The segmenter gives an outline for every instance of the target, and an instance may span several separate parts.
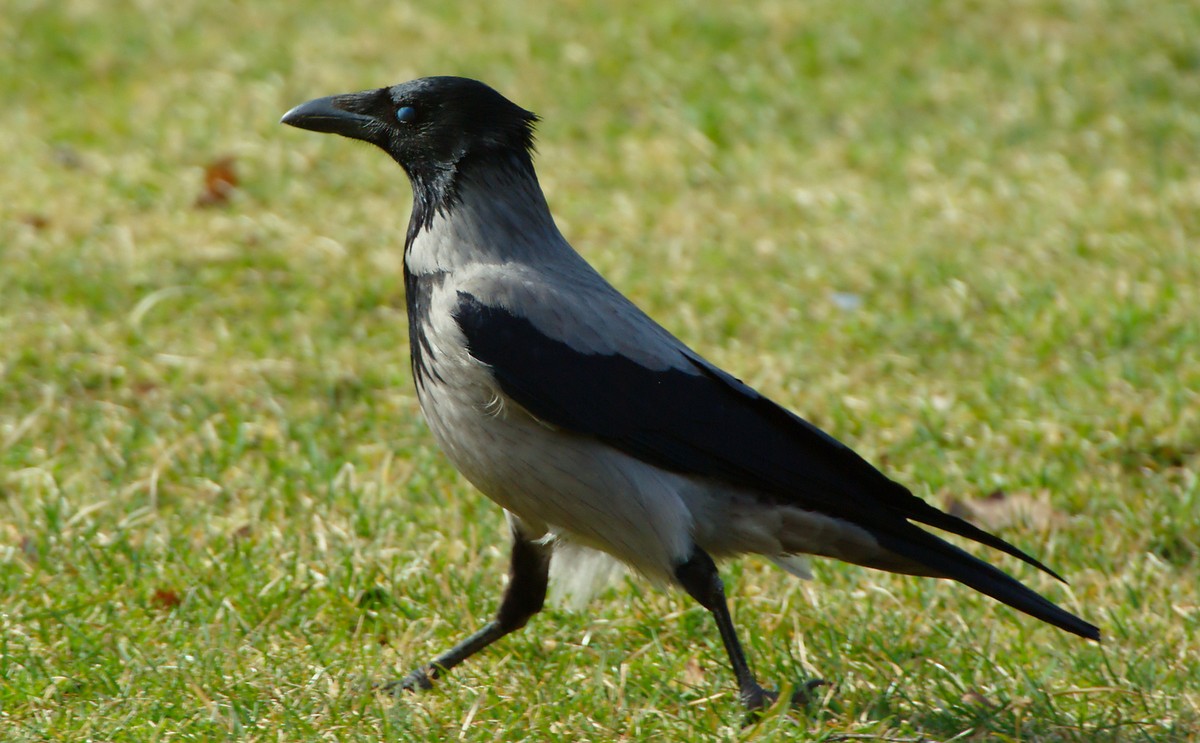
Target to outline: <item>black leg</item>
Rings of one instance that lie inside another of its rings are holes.
[[[741,700],[751,712],[767,707],[777,699],[778,693],[764,689],[756,680],[749,666],[729,613],[722,582],[715,564],[709,555],[698,547],[694,547],[690,558],[675,569],[675,576],[686,591],[705,608],[711,612],[715,620],[739,687]],[[819,680],[806,682],[803,688],[793,695],[792,703],[797,706],[809,702],[809,692],[826,682]]]
[[[514,542],[512,549],[508,584],[495,618],[481,629],[463,640],[431,662],[418,668],[403,678],[381,685],[384,690],[393,694],[407,690],[430,689],[433,681],[468,658],[506,635],[523,627],[531,617],[542,609],[547,590],[550,555],[550,548],[525,537],[519,528],[513,527]]]

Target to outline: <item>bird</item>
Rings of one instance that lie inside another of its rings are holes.
[[[402,252],[411,366],[421,412],[441,450],[473,486],[503,508],[513,540],[507,582],[494,617],[473,634],[384,688],[394,693],[430,689],[434,680],[501,638],[525,626],[545,605],[551,561],[585,562],[580,556],[602,554],[657,583],[680,588],[713,616],[744,706],[753,713],[776,702],[779,694],[758,683],[730,615],[717,560],[756,554],[801,577],[807,577],[807,556],[825,557],[898,574],[951,579],[1069,633],[1099,642],[1101,631],[1002,571],[923,527],[932,527],[1011,555],[1062,581],[1062,576],[1014,545],[921,499],[832,436],[703,358],[620,293],[570,245],[555,223],[533,165],[536,116],[481,81],[438,75],[387,87],[313,99],[286,112],[281,124],[373,143],[404,169],[412,188],[412,207]],[[821,679],[802,685],[790,701],[801,705]]]

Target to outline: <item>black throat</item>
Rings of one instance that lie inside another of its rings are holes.
[[[417,163],[405,167],[413,188],[413,204],[405,242],[405,254],[410,250],[414,241],[421,231],[430,227],[435,216],[451,217],[456,206],[461,205],[461,188],[473,180],[484,180],[475,176],[489,171],[492,175],[506,173],[519,178],[536,179],[531,153],[527,150],[505,149],[466,154],[454,164],[433,164]]]
[[[449,269],[430,270],[415,273],[410,269],[409,260],[416,239],[423,231],[431,229],[436,216],[450,221],[462,205],[465,192],[488,199],[502,200],[526,189],[512,188],[511,184],[530,185],[544,211],[545,203],[538,187],[530,150],[523,148],[496,148],[467,154],[451,166],[430,166],[420,163],[404,166],[413,187],[413,205],[406,237],[403,267],[408,321],[410,353],[413,376],[420,395],[428,384],[443,381],[439,373],[435,349],[429,338],[432,294],[449,278]],[[475,194],[471,189],[482,189],[483,193]],[[496,224],[497,229],[503,230],[507,225]]]

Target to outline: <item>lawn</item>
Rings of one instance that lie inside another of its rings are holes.
[[[683,2],[281,3],[8,0],[0,21],[7,70],[0,78],[0,731],[3,741],[732,740],[1192,740],[1200,735],[1200,8],[1191,2]],[[760,678],[778,685],[820,676],[833,682],[811,708],[746,725],[709,615],[680,593],[621,578],[580,611],[557,605],[426,693],[393,699],[369,689],[439,652],[494,611],[506,570],[508,539],[500,510],[471,488],[437,450],[417,411],[407,352],[401,254],[410,196],[402,171],[371,147],[279,126],[281,113],[310,97],[385,85],[428,74],[478,76],[541,116],[538,172],[563,232],[615,285],[709,358],[836,435],[933,503],[961,508],[1069,578],[1065,587],[1004,556],[994,562],[1103,629],[1101,646],[1039,624],[961,586],[819,561],[807,583],[750,558],[723,567],[734,613]]]

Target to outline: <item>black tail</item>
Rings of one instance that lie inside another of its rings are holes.
[[[1063,609],[1000,570],[934,535],[915,526],[904,536],[888,533],[875,533],[881,545],[891,551],[927,566],[938,574],[958,581],[1007,605],[1066,631],[1091,640],[1100,641],[1101,635],[1098,628]]]

